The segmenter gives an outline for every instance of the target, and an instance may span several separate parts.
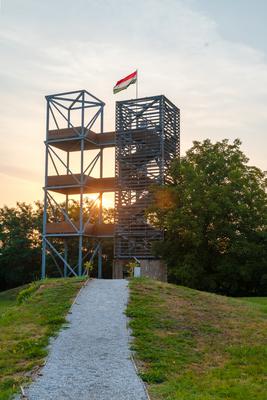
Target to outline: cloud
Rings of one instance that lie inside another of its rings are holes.
[[[39,183],[40,181],[40,173],[33,169],[28,169],[21,166],[17,166],[10,164],[2,164],[1,162],[0,167],[0,173],[8,177],[14,177],[19,180],[21,180],[32,183]]]
[[[217,140],[227,137],[231,139],[238,137],[244,142],[243,148],[254,163],[266,170],[265,134],[267,123],[266,103],[267,99],[267,71],[266,54],[245,44],[223,39],[216,21],[196,9],[192,1],[164,0],[131,1],[125,0],[92,2],[88,0],[66,1],[62,10],[62,2],[13,1],[7,4],[0,32],[0,42],[2,57],[0,68],[1,102],[0,120],[2,128],[0,158],[5,160],[5,171],[8,165],[8,141],[12,138],[16,146],[24,148],[18,156],[18,165],[27,165],[26,170],[20,169],[12,172],[20,178],[29,172],[28,159],[34,151],[33,163],[39,160],[43,152],[42,140],[44,136],[45,116],[44,95],[60,91],[85,88],[106,102],[105,122],[107,131],[114,128],[114,100],[130,98],[135,95],[133,86],[115,97],[112,94],[112,86],[117,80],[138,67],[139,71],[139,92],[141,96],[165,94],[181,109],[181,140],[183,153],[190,146],[193,140],[201,140],[207,137]],[[40,172],[44,165],[41,160],[37,168]]]

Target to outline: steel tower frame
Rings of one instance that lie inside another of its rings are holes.
[[[170,181],[168,170],[172,159],[180,155],[180,110],[168,100],[164,95],[116,102],[116,165],[115,169],[117,188],[115,196],[115,259],[128,259],[133,257],[143,259],[154,258],[151,250],[152,242],[163,239],[163,232],[150,225],[145,212],[151,203],[152,194],[150,189],[152,185],[163,185]]]
[[[98,277],[102,278],[102,238],[110,237],[114,238],[114,259],[123,260],[134,258],[141,260],[153,260],[152,243],[163,239],[163,232],[151,225],[146,213],[152,199],[152,187],[170,182],[168,171],[171,161],[180,154],[180,110],[163,95],[116,102],[116,132],[104,132],[104,102],[85,90],[79,90],[46,96],[47,106],[45,152],[45,173],[42,254],[42,278],[46,277],[46,261],[48,253],[62,276],[80,276],[84,274],[83,262],[98,257]],[[103,223],[102,198],[104,192],[115,192],[115,224]],[[103,149],[115,146],[115,177],[103,177]],[[85,194],[96,193],[98,204],[98,221],[92,221],[90,211],[84,212]],[[79,195],[79,218],[71,215],[70,199],[72,195]],[[73,246],[75,239],[77,243],[77,259],[69,260],[69,245]],[[72,155],[75,151],[79,158],[79,165],[73,165]],[[57,193],[64,196],[63,204],[56,200]],[[91,149],[97,154],[92,157]],[[91,176],[97,174],[98,178]]]
[[[102,277],[102,248],[100,239],[94,245],[94,249],[90,248],[84,256],[83,251],[83,241],[87,234],[87,229],[90,225],[90,217],[84,221],[84,194],[88,192],[88,186],[87,182],[96,166],[99,162],[99,179],[103,178],[103,147],[96,145],[95,133],[91,130],[100,122],[99,133],[103,133],[104,102],[85,90],[80,90],[46,96],[47,106],[45,152],[45,176],[42,251],[42,278],[46,277],[46,257],[49,252],[57,267],[60,271],[58,258],[64,266],[63,276],[80,276],[84,273],[83,268],[83,259],[91,253],[91,259],[98,253],[98,277]],[[68,238],[78,238],[78,260],[73,266],[68,261]],[[79,195],[79,221],[74,221],[69,215],[69,198],[71,194]],[[78,151],[80,156],[80,164],[78,173],[74,173],[71,168],[70,155],[73,151]],[[98,148],[98,154],[86,165],[86,154],[88,150]],[[102,196],[103,192],[99,186],[99,210],[98,223],[102,224]],[[65,196],[64,207],[55,200],[55,193],[60,193]],[[64,241],[64,255],[57,247],[60,241]],[[48,222],[48,207],[51,208],[53,223]],[[52,166],[57,175],[51,176],[48,169]],[[58,163],[65,171],[65,176],[59,172]]]

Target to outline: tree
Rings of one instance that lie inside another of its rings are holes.
[[[35,201],[34,205],[23,203],[17,203],[16,207],[9,207],[5,206],[0,209],[0,291],[30,282],[40,278],[41,266],[41,241],[43,210],[43,204]],[[107,276],[111,277],[111,270],[113,255],[113,244],[111,240],[107,239],[102,240],[103,248],[102,252],[103,258],[103,273]],[[86,199],[84,203],[84,223],[90,216],[90,222],[94,223],[98,222],[98,206],[90,199]],[[71,262],[75,263],[77,259],[77,240],[71,238],[68,243],[68,257]],[[65,219],[59,209],[48,207],[48,218],[50,222],[58,222]],[[79,202],[73,201],[69,203],[69,216],[74,221],[78,221],[80,211]],[[53,259],[48,254],[47,261],[47,266],[48,276],[60,276],[60,272],[55,266]],[[114,209],[103,207],[103,223],[114,223]],[[83,247],[85,252],[92,247],[92,239],[89,237]],[[55,239],[57,242],[57,248],[62,252],[64,251],[63,242],[59,239]],[[96,274],[97,258],[94,262],[95,267],[94,274]],[[63,268],[63,261],[57,260],[59,265]],[[65,204],[60,204],[64,208]]]
[[[41,242],[42,208],[41,203],[36,203],[35,207],[22,203],[17,203],[17,207],[9,207],[5,206],[0,209],[0,241],[1,245],[0,254],[0,290],[2,290],[26,283],[38,278],[40,274]]]
[[[170,172],[173,183],[162,188],[155,188],[155,201],[149,212],[149,216],[153,223],[166,230],[165,240],[155,247],[155,252],[166,260],[169,268],[169,277],[171,281],[204,290],[233,295],[258,294],[267,294],[267,211],[266,176],[260,169],[248,165],[248,159],[240,149],[241,141],[235,140],[232,145],[226,140],[213,144],[210,140],[206,140],[202,143],[195,142],[184,158],[173,162]]]

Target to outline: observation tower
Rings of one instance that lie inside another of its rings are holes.
[[[122,278],[124,266],[129,260],[135,259],[141,265],[141,274],[151,276],[162,280],[166,279],[166,268],[163,262],[152,255],[152,242],[163,239],[163,232],[152,226],[146,216],[146,211],[152,200],[151,186],[162,185],[169,182],[168,170],[171,160],[180,155],[180,113],[178,108],[162,95],[116,102],[116,129],[112,132],[104,132],[104,103],[86,90],[75,91],[46,96],[47,106],[45,153],[45,175],[42,260],[42,278],[47,275],[47,257],[53,260],[56,270],[63,276],[80,276],[84,274],[84,263],[98,258],[98,278],[102,278],[102,241],[106,238],[112,238],[114,242],[113,278]],[[114,224],[103,222],[102,203],[103,195],[107,192],[114,192],[115,217]],[[103,176],[104,151],[105,148],[115,148],[115,176]],[[94,200],[89,207],[85,199],[88,194],[94,194]],[[94,207],[96,201],[98,216],[89,209]],[[73,208],[74,198],[79,207]]]

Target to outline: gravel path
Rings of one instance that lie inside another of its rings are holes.
[[[67,318],[70,323],[69,328],[62,330],[57,338],[53,341],[47,362],[42,371],[42,375],[31,385],[26,393],[28,399],[33,400],[135,400],[148,400],[143,384],[137,375],[131,359],[131,353],[129,349],[129,332],[127,328],[127,319],[124,313],[128,297],[128,286],[126,280],[92,280],[82,289]]]

